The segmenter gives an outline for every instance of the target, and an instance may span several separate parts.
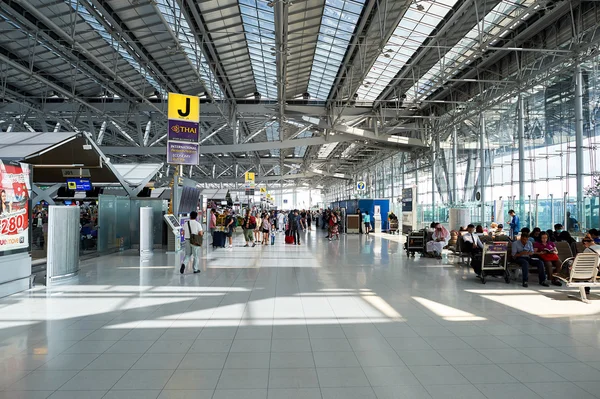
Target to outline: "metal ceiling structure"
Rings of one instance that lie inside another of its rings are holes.
[[[208,184],[238,181],[245,171],[254,170],[266,182],[323,186],[332,179],[350,179],[372,162],[402,150],[420,158],[434,142],[447,142],[452,126],[463,125],[478,112],[512,95],[515,91],[574,65],[597,50],[600,2],[576,0],[152,0],[4,0],[0,5],[0,126],[2,132],[21,131],[53,132],[88,131],[116,162],[159,163],[165,162],[167,92],[196,95],[201,98],[202,155],[200,165],[185,172],[189,177]],[[464,128],[462,143],[477,142],[477,132]]]

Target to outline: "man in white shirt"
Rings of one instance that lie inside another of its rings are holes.
[[[479,237],[475,232],[475,227],[472,223],[467,226],[467,233],[462,236],[463,240],[465,244],[464,248],[466,252],[470,252],[472,253],[477,252],[483,249],[483,245]]]
[[[191,257],[193,257],[193,273],[201,273],[198,267],[200,256],[201,246],[191,245],[190,239],[192,234],[203,236],[203,229],[201,224],[196,220],[198,215],[196,211],[190,212],[190,220],[182,226],[184,230],[185,246],[185,257],[180,269],[180,273],[183,274],[188,263]]]

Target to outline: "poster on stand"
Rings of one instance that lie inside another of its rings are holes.
[[[31,177],[29,165],[16,162],[0,161],[0,255],[7,255],[22,252],[28,252],[30,249],[30,207]]]
[[[417,228],[416,215],[416,190],[415,186],[410,188],[406,188],[402,190],[402,233],[406,235]]]

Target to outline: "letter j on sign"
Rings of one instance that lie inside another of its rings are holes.
[[[168,98],[168,119],[195,122],[199,122],[199,98],[195,96],[190,96],[173,93],[169,93]]]

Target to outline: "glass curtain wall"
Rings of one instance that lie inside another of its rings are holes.
[[[411,187],[418,181],[417,194],[420,211],[419,221],[428,224],[433,220],[446,221],[449,206],[469,207],[474,223],[490,224],[497,215],[498,222],[508,221],[507,211],[513,207],[520,216],[523,226],[550,229],[554,223],[565,223],[565,209],[577,222],[571,219],[571,230],[583,230],[600,226],[599,200],[594,193],[586,194],[581,214],[577,209],[576,159],[575,80],[573,70],[566,70],[543,84],[521,92],[485,110],[481,119],[479,115],[465,116],[456,127],[458,140],[457,161],[453,161],[452,138],[447,129],[433,132],[441,141],[433,163],[435,181],[432,185],[432,164],[430,156],[402,153],[387,158],[357,174],[357,180],[364,180],[368,186],[364,192],[358,193],[353,186],[344,199],[355,197],[397,199],[401,194],[402,186]],[[583,175],[584,189],[593,186],[600,157],[597,150],[600,132],[600,55],[581,64],[583,77]],[[519,101],[523,104],[523,138],[519,137]],[[453,198],[453,172],[454,164],[456,169],[456,198]],[[484,151],[479,150],[480,131],[484,130]],[[325,203],[332,201],[333,188],[324,194]],[[481,194],[485,201],[485,218],[481,221]],[[486,187],[481,193],[482,177]],[[480,125],[482,118],[485,124],[482,130]],[[523,174],[518,168],[523,164]],[[417,170],[416,158],[420,164]]]

